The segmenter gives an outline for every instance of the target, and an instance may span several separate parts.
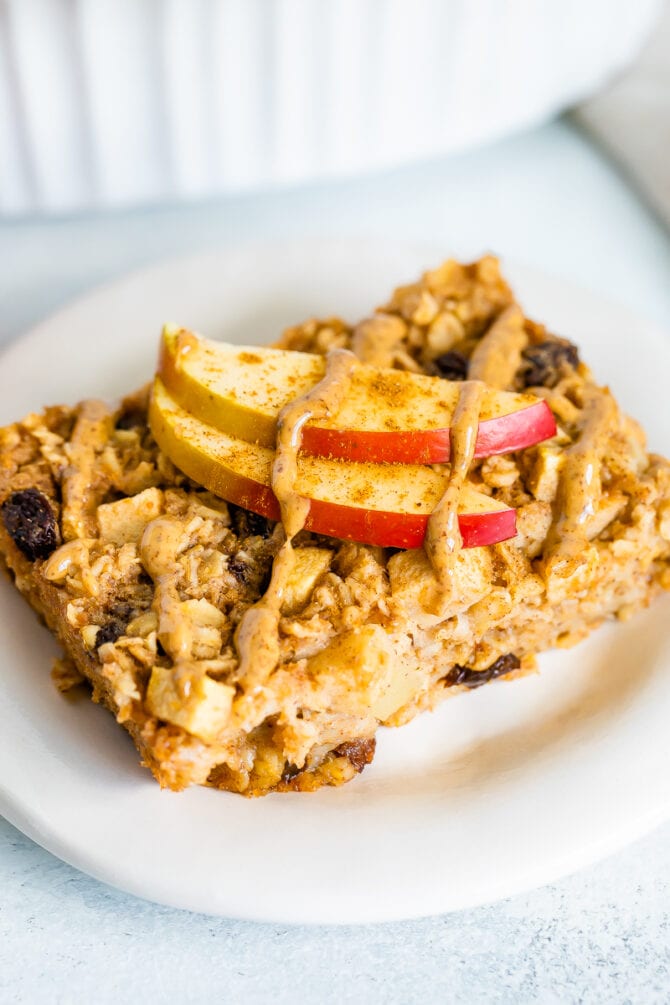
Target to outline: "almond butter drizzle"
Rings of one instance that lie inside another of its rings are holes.
[[[553,525],[547,542],[548,548],[547,571],[558,571],[567,576],[582,565],[582,558],[587,540],[587,527],[590,517],[594,515],[602,493],[600,472],[603,453],[608,444],[608,435],[615,427],[617,411],[614,401],[608,393],[603,394],[603,388],[586,387],[584,391],[584,398],[580,424],[581,428],[579,439],[566,451],[564,464],[560,476],[557,498],[557,509],[560,515]]]
[[[158,635],[166,651],[176,665],[191,656],[192,634],[189,624],[179,609],[180,597],[175,583],[177,571],[176,558],[183,544],[183,528],[179,522],[169,517],[159,517],[148,524],[141,539],[140,552],[142,564],[154,581],[155,589],[153,607],[158,619]]]
[[[474,456],[484,389],[488,385],[495,387],[505,387],[510,383],[519,365],[521,352],[527,342],[522,311],[513,303],[499,315],[474,350],[469,363],[469,373],[472,379],[462,385],[450,429],[450,473],[445,491],[430,517],[428,522],[424,546],[443,595],[452,595],[454,563],[463,544],[457,519],[461,492]]]
[[[524,316],[518,305],[512,304],[503,311],[490,326],[476,346],[469,361],[468,374],[471,379],[480,380],[492,387],[503,389],[511,385],[521,362],[521,354],[528,342]]]
[[[358,324],[354,331],[352,341],[352,350],[361,361],[378,368],[392,368],[402,339],[406,329],[404,322],[396,316],[380,312]]]
[[[479,381],[467,381],[462,384],[450,428],[450,472],[444,493],[428,520],[424,546],[441,588],[445,592],[450,592],[452,587],[454,561],[463,544],[458,521],[459,503],[462,489],[474,456],[482,398],[485,385]]]
[[[235,643],[240,661],[239,678],[249,683],[251,691],[260,688],[276,666],[279,656],[279,623],[285,591],[295,564],[295,558],[292,540],[305,525],[310,509],[310,500],[299,495],[295,489],[298,473],[298,458],[304,425],[312,419],[323,419],[336,414],[344,402],[353,370],[358,361],[356,356],[348,350],[335,349],[326,357],[326,371],[322,380],[309,391],[285,406],[279,414],[277,428],[277,449],[272,471],[272,489],[278,501],[286,538],[274,560],[270,583],[264,596],[244,613],[235,635]]]

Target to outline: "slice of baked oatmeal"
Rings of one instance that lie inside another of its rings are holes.
[[[129,732],[160,784],[177,790],[195,782],[251,795],[343,784],[372,760],[378,724],[399,725],[454,691],[531,669],[538,651],[575,644],[608,617],[626,618],[670,583],[670,465],[647,451],[642,431],[592,379],[575,346],[525,318],[492,257],[470,265],[447,262],[417,283],[397,290],[388,304],[354,328],[339,320],[310,321],[285,333],[282,346],[324,354],[334,347],[349,347],[369,361],[458,380],[470,377],[509,391],[529,388],[547,400],[560,427],[556,438],[525,451],[474,462],[469,477],[478,489],[517,509],[518,537],[498,545],[461,551],[453,571],[456,587],[448,602],[436,596],[434,572],[423,550],[384,549],[301,532],[295,540],[296,566],[283,601],[276,667],[261,689],[242,676],[233,634],[244,613],[262,596],[284,536],[282,527],[215,497],[181,473],[156,446],[147,423],[147,392],[137,393],[115,409],[95,400],[30,416],[0,432],[0,550],[17,586],[62,643],[68,660],[58,662],[54,679],[63,689],[83,678]]]

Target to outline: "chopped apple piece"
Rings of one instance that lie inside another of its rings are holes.
[[[312,502],[305,528],[325,535],[379,545],[406,548],[419,547],[423,542],[428,518],[443,494],[446,482],[445,474],[423,465],[352,463],[320,457],[300,456],[296,492]],[[227,435],[189,415],[168,393],[158,377],[154,383],[149,414],[151,429],[160,447],[184,473],[224,499],[272,519],[279,519],[279,507],[271,488],[271,471],[275,451]],[[515,511],[465,484],[461,496],[459,523],[464,548],[496,543],[515,535]]]
[[[528,486],[536,499],[550,502],[556,497],[560,471],[564,461],[564,451],[554,444],[542,444],[538,448],[534,464],[528,475]]]
[[[329,568],[333,554],[332,550],[309,546],[296,549],[295,554],[295,564],[287,583],[284,593],[284,599],[282,605],[282,614],[289,614],[293,613],[304,605],[317,582]]]
[[[213,742],[229,720],[235,688],[214,680],[202,673],[195,673],[185,694],[178,690],[174,669],[154,666],[147,690],[146,701],[149,711],[158,718],[178,726],[208,743]],[[186,666],[181,670],[186,673]]]
[[[271,448],[275,445],[277,416],[282,407],[317,384],[325,372],[325,358],[312,354],[261,347],[244,347],[211,342],[184,330],[164,329],[157,372],[176,401],[189,413],[231,436]],[[383,370],[361,363],[354,370],[349,391],[336,416],[305,425],[301,448],[304,453],[346,460],[424,464],[446,462],[450,454],[450,423],[460,394],[460,383],[399,370]],[[518,394],[487,388],[483,394],[475,458],[520,450],[555,435],[555,420],[546,402],[527,394]]]
[[[145,526],[162,513],[163,503],[163,493],[159,488],[151,487],[133,496],[100,505],[97,510],[97,522],[103,538],[119,546],[139,538]]]
[[[401,605],[411,619],[424,626],[465,611],[483,597],[490,593],[492,581],[494,577],[490,553],[481,549],[473,549],[461,552],[456,558],[452,568],[452,589],[447,597],[438,588],[433,570],[423,549],[414,549],[399,552],[391,557],[388,568],[392,594],[396,602]]]
[[[354,716],[371,712],[382,723],[414,697],[422,684],[421,677],[416,671],[408,641],[390,636],[380,625],[365,625],[338,636],[323,650],[308,660],[307,670],[323,688],[326,694],[336,692],[338,708],[348,708]]]

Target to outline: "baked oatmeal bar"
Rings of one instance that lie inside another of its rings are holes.
[[[556,438],[521,452],[474,462],[469,477],[478,489],[517,509],[518,537],[500,544],[460,552],[454,570],[457,587],[447,605],[436,603],[434,573],[423,550],[383,549],[303,532],[295,539],[296,567],[281,611],[278,665],[260,692],[242,676],[233,636],[243,614],[262,596],[284,536],[282,526],[220,500],[190,480],[158,450],[147,424],[147,391],[139,392],[114,409],[99,401],[48,408],[0,431],[0,550],[16,585],[60,641],[67,656],[54,669],[55,684],[64,690],[84,680],[130,733],[144,762],[162,785],[177,790],[195,782],[250,795],[337,785],[350,780],[372,760],[378,725],[401,725],[454,692],[531,670],[537,653],[555,646],[572,646],[607,618],[626,619],[670,584],[670,466],[663,458],[647,453],[641,428],[621,413],[607,389],[597,386],[574,345],[524,317],[492,257],[468,266],[450,261],[393,294],[390,302],[355,327],[337,319],[307,322],[284,333],[281,346],[316,354],[344,346],[381,364],[461,381],[469,376],[504,390],[529,390],[548,401],[560,428]],[[584,524],[575,522],[575,497],[587,465],[593,511]]]

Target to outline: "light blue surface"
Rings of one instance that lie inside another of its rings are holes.
[[[299,928],[231,922],[156,907],[105,887],[54,859],[0,819],[0,1002],[109,1002],[132,998],[149,1003],[231,1001],[258,1002],[668,1002],[670,991],[670,824],[604,863],[550,887],[494,905],[442,918],[361,928]],[[445,252],[472,257],[488,249],[589,286],[670,327],[670,240],[624,183],[571,127],[560,123],[447,163],[437,162],[346,185],[100,218],[0,225],[0,341],[7,341],[83,290],[148,262],[242,241],[311,235],[353,235],[443,243]]]

